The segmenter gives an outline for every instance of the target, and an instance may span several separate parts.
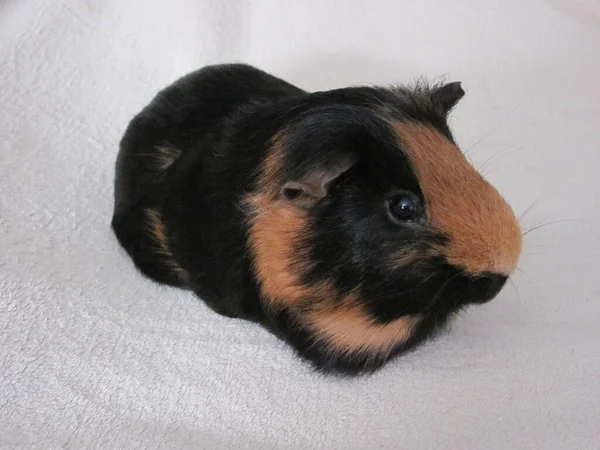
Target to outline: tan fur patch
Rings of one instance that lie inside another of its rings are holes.
[[[251,219],[248,238],[248,242],[254,253],[254,266],[261,285],[261,294],[272,304],[293,304],[309,295],[310,288],[300,284],[297,273],[299,268],[294,267],[295,247],[305,227],[306,213],[278,199],[283,152],[281,147],[285,138],[285,132],[280,132],[271,140],[271,147],[263,162],[258,178],[258,193],[246,196],[243,203],[250,209]]]
[[[424,248],[413,248],[409,247],[407,248],[403,248],[392,253],[387,262],[387,267],[393,270],[409,267],[415,267],[424,262],[429,258],[440,255],[440,250],[432,247],[422,249]]]
[[[427,203],[428,219],[432,225],[450,237],[450,244],[443,250],[449,263],[458,266],[473,274],[492,272],[508,275],[515,269],[521,250],[521,233],[519,225],[510,207],[499,194],[468,162],[460,150],[442,134],[433,128],[422,124],[397,122],[392,124],[396,132],[402,148],[411,161]]]
[[[178,159],[181,154],[180,150],[171,147],[161,146],[156,146],[156,160],[157,166],[159,170],[166,170]]]
[[[391,260],[391,264],[390,265],[392,269],[402,268],[407,266],[413,263],[418,260],[422,256],[420,252],[414,249],[408,249],[393,253]]]
[[[168,239],[166,232],[165,226],[162,220],[160,213],[154,209],[148,208],[146,212],[148,219],[149,231],[151,236],[156,244],[156,250],[159,255],[163,257],[163,260],[182,281],[188,280],[188,274],[175,260],[169,246]]]
[[[262,194],[268,194],[271,200],[275,200],[279,194],[278,187],[280,183],[282,174],[283,155],[283,151],[282,147],[285,141],[285,129],[276,134],[271,140],[271,146],[269,151],[263,160],[258,182],[259,190]]]
[[[366,312],[359,299],[354,295],[350,295],[342,304],[334,309],[327,308],[315,310],[307,313],[302,323],[315,334],[315,339],[328,347],[331,352],[341,354],[359,353],[369,355],[374,358],[385,358],[398,345],[407,340],[420,320],[419,316],[404,316],[385,324],[378,324],[373,321]]]
[[[259,194],[247,198],[245,203],[252,208],[254,216],[251,223],[248,239],[249,244],[254,253],[254,266],[261,285],[263,297],[274,303],[284,302],[288,304],[296,302],[308,294],[308,288],[300,284],[296,272],[298,268],[293,268],[294,245],[298,239],[305,225],[305,217],[302,212],[280,202],[271,202],[266,194]]]

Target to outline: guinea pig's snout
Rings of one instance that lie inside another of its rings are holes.
[[[491,300],[499,293],[504,286],[508,278],[506,275],[490,273],[478,278],[474,281],[474,292],[470,299],[472,303],[482,304]]]
[[[446,286],[445,291],[445,301],[450,301],[454,304],[483,304],[493,299],[501,290],[507,281],[508,277],[502,274],[493,273],[489,272],[477,275],[472,275],[459,269],[459,271],[452,276]]]
[[[451,265],[462,269],[470,275],[484,277],[487,273],[510,275],[516,267],[521,250],[521,230],[512,210],[496,189],[485,180],[473,167],[456,146],[436,130],[420,125],[402,123],[398,128],[403,146],[403,150],[407,153],[418,176],[420,186],[426,199],[428,223],[448,237],[448,242],[443,251],[446,261]]]

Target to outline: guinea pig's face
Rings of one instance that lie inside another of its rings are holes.
[[[516,266],[521,248],[521,232],[512,210],[493,187],[470,165],[455,144],[445,124],[445,114],[456,101],[449,100],[449,104],[436,104],[434,92],[429,92],[424,103],[422,94],[408,106],[409,98],[385,108],[327,107],[312,110],[275,136],[259,177],[257,191],[247,198],[254,212],[249,235],[249,242],[262,295],[268,306],[294,329],[297,348],[320,366],[360,370],[377,367],[391,355],[416,344],[430,334],[454,312],[468,304],[487,302],[497,295]]]

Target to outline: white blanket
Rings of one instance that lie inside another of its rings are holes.
[[[203,0],[135,1],[0,0],[0,448],[400,449],[600,449],[600,8],[598,0],[364,1]],[[245,60],[313,91],[352,84],[405,82],[422,75],[462,81],[467,94],[456,110],[452,122],[458,142],[521,215],[523,229],[558,221],[527,234],[519,271],[497,300],[462,314],[448,334],[395,361],[370,378],[340,379],[317,376],[285,345],[256,325],[216,316],[189,292],[158,286],[138,274],[110,231],[114,162],[120,138],[129,119],[164,85],[203,64]]]

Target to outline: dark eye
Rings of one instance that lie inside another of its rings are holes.
[[[417,211],[416,199],[412,196],[408,194],[399,194],[389,199],[387,203],[389,213],[393,219],[400,221],[409,221],[415,218]]]

